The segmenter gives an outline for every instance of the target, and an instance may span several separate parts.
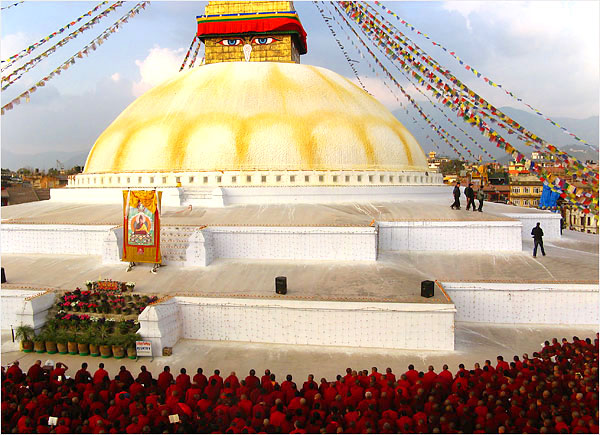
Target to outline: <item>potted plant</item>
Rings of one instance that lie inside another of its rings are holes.
[[[109,340],[110,336],[109,327],[105,322],[98,327],[98,331],[96,336],[99,347],[100,354],[102,358],[109,358],[111,355],[111,347],[109,344]]]
[[[84,356],[89,355],[90,351],[89,346],[91,339],[92,334],[91,330],[88,328],[83,331],[77,336],[77,343],[78,351],[79,355]]]
[[[57,353],[57,348],[55,336],[58,328],[58,321],[53,319],[48,321],[44,327],[44,333],[46,353],[53,354]]]
[[[98,334],[98,325],[95,323],[91,323],[88,330],[89,332],[89,350],[90,356],[96,357],[100,356],[100,352],[99,345],[100,344]]]
[[[126,340],[124,336],[118,335],[114,335],[116,336],[111,337],[110,342],[112,349],[113,356],[117,359],[122,359],[125,355],[125,348]]]
[[[78,348],[77,343],[78,337],[77,339],[77,334],[73,332],[69,332],[68,334],[67,332],[67,339],[68,353],[71,355],[77,355],[78,353]]]
[[[27,325],[21,325],[16,328],[15,333],[15,338],[21,341],[21,348],[24,352],[29,353],[33,351],[34,346],[33,339],[35,335],[35,331],[31,326]]]
[[[55,337],[57,348],[59,354],[67,354],[68,352],[67,340],[67,336],[66,332],[62,330],[58,330],[55,335]]]
[[[126,285],[127,290],[132,291],[135,286],[135,282],[127,282]]]
[[[126,337],[125,342],[126,347],[127,355],[129,359],[135,359],[137,358],[136,347],[136,341],[141,341],[142,339],[141,335],[136,333],[130,333],[125,336]]]
[[[32,337],[34,347],[33,348],[36,353],[43,353],[46,351],[45,342],[45,336],[44,332],[42,332],[36,336]]]

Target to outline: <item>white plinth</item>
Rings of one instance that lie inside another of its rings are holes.
[[[164,303],[149,307],[140,315],[141,333],[144,338],[153,341],[153,352],[160,352],[164,346],[171,346],[180,338],[204,340],[235,341],[270,343],[405,349],[454,350],[454,305],[446,304],[353,302],[226,298],[176,297]]]
[[[36,290],[20,290],[3,288],[0,294],[1,308],[1,317],[0,321],[1,329],[5,330],[23,325],[27,325],[32,327],[37,331],[46,323],[48,310],[52,307],[55,297],[55,293]]]
[[[457,307],[456,321],[474,322],[540,324],[591,325],[597,325],[599,321],[599,289],[597,284],[556,284],[514,283],[478,283],[444,282],[443,286]]]

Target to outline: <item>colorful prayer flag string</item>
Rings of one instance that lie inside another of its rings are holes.
[[[194,37],[186,54],[183,61],[179,71],[180,72],[184,69],[190,55],[192,49],[195,43],[198,42],[198,44],[200,44],[199,40],[197,36],[194,36]]]
[[[34,50],[56,36],[62,34],[66,30],[78,23],[87,16],[90,16],[94,13],[105,4],[109,3],[109,1],[103,1],[91,10],[85,14],[79,17],[74,21],[68,23],[62,27],[57,31],[43,38],[39,41],[31,45],[17,53],[5,60],[0,61],[2,64],[6,64],[1,67],[0,71],[3,71],[10,67],[15,61],[29,54]]]
[[[375,15],[366,8],[370,8],[357,2],[340,2],[346,5],[346,13],[352,12],[351,18],[361,21],[361,30],[370,36],[374,36],[379,39],[378,43],[391,45],[395,50],[389,49],[389,55],[397,53],[401,56],[415,69],[422,73],[424,77],[440,89],[440,97],[444,98],[443,103],[449,107],[460,102],[468,106],[468,109],[476,112],[481,109],[480,104],[491,110],[493,115],[498,117],[534,142],[540,143],[567,162],[575,165],[582,170],[583,176],[592,178],[592,184],[598,184],[598,173],[587,169],[584,165],[575,158],[561,151],[521,126],[470,89],[454,76],[447,69],[443,69],[432,57],[428,55],[413,42],[382,17],[375,11]],[[450,82],[452,86],[445,84],[441,78],[436,76],[418,61],[416,55]],[[476,116],[470,116],[469,122],[481,125]],[[389,38],[399,41],[405,48],[393,42]],[[466,91],[472,102],[465,96],[464,91]],[[425,80],[417,75],[418,81]],[[507,128],[502,123],[498,125]],[[481,114],[485,116],[483,110]]]
[[[62,71],[66,70],[76,62],[75,58],[83,58],[83,55],[88,55],[89,51],[95,51],[99,45],[102,45],[109,36],[117,31],[119,27],[128,22],[129,18],[134,17],[151,2],[145,1],[137,4],[129,11],[97,37],[93,40],[77,53],[68,59],[55,69],[47,76],[43,78],[30,88],[12,100],[8,103],[1,107],[0,114],[3,115],[20,103],[23,98],[28,103],[32,93],[36,91],[39,87],[43,87],[50,79],[57,75],[60,75]]]
[[[354,65],[344,47],[337,37],[337,36],[333,28],[329,23],[329,21],[324,14],[324,10],[320,8],[316,1],[313,0],[313,3],[320,13],[325,23],[330,31],[347,62],[354,74],[358,82],[361,86],[365,92],[366,92],[370,95],[360,77]]]
[[[123,5],[124,1],[118,1],[101,13],[86,23],[80,28],[72,32],[60,41],[41,54],[26,63],[20,67],[14,70],[7,75],[2,77],[2,82],[5,83],[1,90],[4,91],[11,85],[23,76],[28,71],[40,62],[40,61],[56,51],[56,49],[63,46],[70,41],[76,38],[86,30],[90,29],[102,19],[117,8]],[[12,80],[11,78],[16,75]]]
[[[7,6],[1,8],[0,10],[5,10],[11,8],[20,4],[24,3],[24,0],[20,0],[20,1],[14,3]]]
[[[385,55],[392,60],[400,60],[396,53],[408,60],[412,68],[417,70],[435,85],[426,87],[444,104],[456,111],[461,108],[459,114],[468,123],[477,128],[493,142],[513,156],[516,161],[525,163],[527,168],[538,174],[542,181],[547,178],[559,178],[546,174],[544,170],[533,162],[526,160],[524,155],[520,153],[478,116],[471,112],[474,108],[473,104],[461,94],[437,77],[425,67],[415,60],[409,52],[414,53],[441,74],[462,90],[467,90],[470,96],[476,97],[489,108],[493,108],[497,112],[504,116],[501,112],[468,88],[446,70],[445,71],[429,56],[413,43],[407,43],[404,39],[402,33],[398,31],[402,38],[395,33],[394,38],[407,47],[407,50],[389,41],[388,36],[379,27],[389,30],[391,26],[387,26],[371,14],[362,10],[360,3],[348,2],[340,2],[346,5],[344,12],[357,23],[360,30],[378,47],[382,45],[386,46]],[[521,132],[529,133],[533,140],[549,145],[538,137],[519,126]],[[559,179],[561,188],[571,186],[567,181]],[[413,76],[420,81],[426,81],[423,77],[413,71]],[[391,50],[381,39],[387,40],[396,50]],[[589,201],[585,200],[583,205],[594,204],[593,199]],[[374,37],[375,33],[379,35],[379,40]],[[434,86],[440,89],[440,91],[435,90]],[[380,26],[375,25],[376,20]],[[595,179],[597,185],[597,173]],[[373,19],[369,20],[367,16]]]
[[[490,86],[500,88],[508,95],[517,101],[519,101],[539,116],[542,117],[553,125],[559,128],[566,134],[568,134],[578,141],[584,144],[597,152],[598,149],[584,140],[580,138],[542,113],[540,110],[535,108],[527,103],[512,92],[507,89],[502,85],[486,77],[477,70],[466,63],[456,55],[456,52],[446,48],[445,46],[432,40],[427,34],[421,32],[400,17],[390,9],[386,7],[377,0],[373,2],[389,15],[391,15],[397,19],[401,24],[427,39],[435,46],[439,47],[459,62],[460,65],[477,77],[481,79]]]

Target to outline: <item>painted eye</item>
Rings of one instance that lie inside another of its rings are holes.
[[[222,45],[227,46],[237,46],[242,44],[243,42],[244,41],[240,38],[234,38],[232,39],[224,39],[218,42]]]
[[[257,37],[253,39],[252,42],[253,43],[257,45],[268,45],[276,41],[278,41],[279,40],[271,37]]]

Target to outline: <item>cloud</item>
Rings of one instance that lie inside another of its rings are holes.
[[[470,18],[471,13],[479,10],[482,6],[482,2],[478,1],[449,1],[444,3],[442,7],[444,10],[452,12],[457,12],[464,17],[466,21],[466,25],[469,31],[473,30],[472,29]]]
[[[19,52],[30,43],[26,34],[22,32],[18,32],[13,34],[9,34],[1,38],[0,45],[0,58],[5,59]]]
[[[182,61],[183,48],[176,49],[162,48],[158,46],[154,46],[149,52],[146,58],[142,60],[136,60],[135,63],[138,67],[141,79],[133,84],[132,91],[134,96],[139,96],[152,88],[168,79],[178,72]]]
[[[553,1],[513,2],[470,2],[453,1],[442,4],[442,10],[450,11],[461,17],[470,29],[469,33],[452,35],[440,40],[449,49],[454,49],[463,60],[528,103],[550,116],[565,116],[584,118],[598,113],[598,98],[599,40],[598,35],[600,7],[598,2],[557,2]],[[524,110],[523,105],[499,92],[492,91],[486,85],[474,84],[484,97],[489,96],[496,105],[507,104]],[[446,64],[464,81],[469,75],[451,59]],[[440,53],[439,57],[447,59],[448,54]]]

